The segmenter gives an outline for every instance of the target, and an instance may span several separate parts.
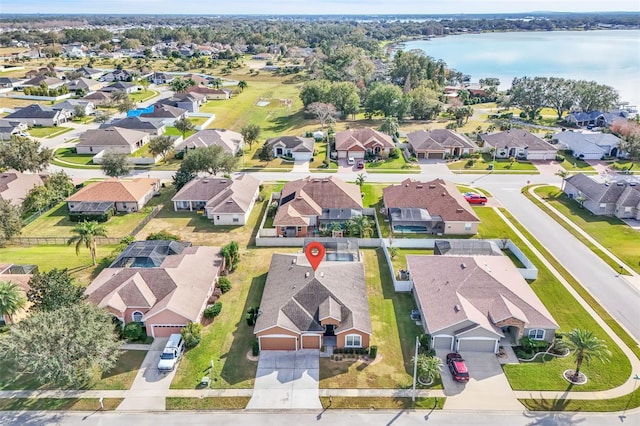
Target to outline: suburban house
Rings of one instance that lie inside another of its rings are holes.
[[[529,337],[535,340],[552,341],[559,326],[507,256],[429,256],[407,255],[407,267],[414,286],[412,291],[420,312],[425,332],[432,336],[432,348],[451,351],[497,352],[500,345],[517,345],[522,337]]]
[[[25,79],[31,79],[38,76],[43,75],[48,75],[57,77],[61,74],[52,67],[39,67],[41,68],[29,70],[25,74]]]
[[[282,136],[280,137],[272,138],[267,140],[266,143],[269,146],[273,153],[274,157],[291,157],[295,160],[302,160],[306,161],[311,159],[313,157],[315,141],[313,138],[300,137],[296,136]]]
[[[361,159],[365,158],[365,154],[369,154],[387,156],[395,146],[392,138],[388,135],[369,128],[351,129],[335,133],[335,149],[338,153],[338,158],[342,159],[351,158]]]
[[[149,78],[150,81],[157,85],[170,83],[170,82],[174,80],[175,78],[174,76],[163,72],[154,72]]]
[[[136,241],[129,245],[108,268],[104,269],[85,290],[90,302],[106,309],[124,324],[135,322],[141,323],[146,330],[147,335],[154,337],[167,337],[174,333],[179,333],[184,326],[190,322],[199,322],[216,285],[220,270],[224,264],[219,248],[204,246],[192,246],[190,242],[167,241]]]
[[[56,126],[69,120],[70,118],[68,111],[62,110],[55,110],[51,107],[38,104],[31,104],[31,105],[18,109],[14,112],[2,118],[11,121],[22,121],[26,122],[28,126]]]
[[[196,86],[206,86],[209,84],[209,80],[206,78],[198,74],[190,73],[182,76],[183,79],[188,80],[194,80],[192,81],[196,83]]]
[[[150,140],[150,136],[147,132],[136,130],[126,129],[112,126],[107,128],[93,129],[88,130],[79,136],[80,141],[76,145],[76,150],[78,154],[96,154],[102,151],[130,154],[134,152],[146,144]]]
[[[26,135],[25,131],[29,128],[28,127],[26,121],[22,120],[12,120],[0,119],[0,140],[6,140],[10,139],[12,135]]]
[[[407,134],[407,139],[416,158],[421,159],[444,159],[448,157],[457,157],[470,154],[477,150],[477,146],[464,136],[447,129],[436,129],[429,131],[423,130],[412,132]]]
[[[37,174],[28,174],[12,171],[8,171],[0,173],[0,199],[11,202],[14,205],[19,206],[34,187],[43,185],[43,175]]]
[[[389,186],[383,189],[383,196],[384,212],[394,233],[419,233],[442,234],[476,234],[480,221],[469,204],[453,183],[438,179],[428,182],[415,181],[408,178],[399,184]]]
[[[239,133],[224,129],[203,129],[190,136],[178,144],[175,148],[175,152],[185,151],[189,149],[193,149],[206,147],[216,145],[223,147],[224,152],[236,155],[240,153],[244,145],[244,137]]]
[[[113,82],[122,81],[127,82],[131,82],[135,76],[135,73],[125,70],[117,69],[107,73],[103,75],[99,78],[100,81]]]
[[[81,74],[83,78],[90,79],[94,79],[94,80],[99,78],[103,75],[104,71],[96,69],[86,66],[82,66],[78,68],[73,71]]]
[[[151,178],[137,178],[132,180],[112,179],[102,181],[89,184],[77,192],[66,199],[67,204],[70,215],[101,215],[113,210],[117,212],[136,212],[143,208],[146,204],[160,189],[160,180]]]
[[[17,86],[20,81],[19,79],[6,77],[0,77],[0,89],[4,89],[13,90],[13,88]]]
[[[173,96],[172,97],[160,100],[157,104],[171,105],[171,106],[183,109],[189,112],[198,112],[201,105],[205,104],[207,97],[203,94],[194,92],[192,93],[178,93]]]
[[[25,295],[30,289],[29,282],[33,273],[37,272],[38,268],[36,265],[19,265],[8,263],[0,263],[0,282],[10,282],[16,284]],[[0,315],[0,327],[10,323],[15,323],[26,317],[32,302],[27,302],[26,307],[15,313],[10,317],[6,314]]]
[[[51,109],[58,110],[66,110],[71,118],[76,115],[76,107],[81,108],[85,115],[85,116],[92,115],[95,111],[95,106],[93,102],[87,100],[69,99],[62,102],[52,105]]]
[[[615,112],[610,112],[592,111],[590,112],[570,112],[565,118],[566,121],[579,127],[609,127],[614,121],[627,118],[627,113],[623,111]]]
[[[61,87],[66,83],[64,81],[58,78],[45,75],[40,75],[24,82],[19,86],[24,87],[45,87],[48,89],[55,89]]]
[[[620,139],[614,135],[609,133],[587,133],[568,131],[564,131],[559,133],[554,134],[553,137],[563,149],[571,150],[574,157],[586,160],[599,160],[605,157],[625,157],[624,153],[619,149]]]
[[[305,237],[313,234],[321,228],[335,222],[341,224],[357,216],[361,216],[363,207],[360,189],[357,185],[345,182],[332,176],[328,178],[316,178],[308,177],[286,183],[279,194],[278,208],[273,221],[278,236],[289,237]]]
[[[153,111],[149,113],[144,113],[140,114],[140,118],[155,119],[163,119],[164,124],[172,123],[176,120],[187,116],[187,109],[180,108],[165,104],[154,104],[153,107]]]
[[[140,117],[125,117],[127,118],[118,119],[111,122],[102,124],[100,128],[116,127],[147,132],[148,133],[153,136],[161,135],[166,131],[166,127],[162,120],[148,119],[144,119]]]
[[[207,87],[197,86],[192,86],[187,89],[189,93],[198,93],[206,96],[207,99],[212,100],[226,100],[230,99],[232,95],[232,91],[228,89],[220,88],[222,89],[215,89]]]
[[[254,329],[254,333],[258,339],[260,350],[288,350],[333,348],[368,348],[372,331],[363,263],[359,259],[351,261],[323,261],[315,272],[303,254],[273,254],[260,305],[260,310]]]
[[[495,149],[495,154],[496,158],[512,158],[527,160],[554,160],[556,155],[556,148],[540,138],[525,130],[517,129],[491,134],[481,134],[480,137],[484,144],[483,147],[483,152],[490,152],[491,149]]]
[[[90,101],[97,106],[110,105],[112,101],[111,97],[111,93],[96,91],[98,92],[91,93],[87,95],[82,98],[83,100]]]
[[[130,82],[118,81],[107,86],[102,89],[102,91],[109,92],[118,92],[116,91],[124,92],[128,94],[134,93],[142,88],[138,85]]]
[[[565,179],[565,186],[564,191],[569,197],[574,199],[578,202],[585,208],[595,215],[600,215],[615,216],[622,219],[627,218],[632,218],[640,220],[640,181],[631,177],[611,182],[598,181],[584,174],[580,173]]]
[[[245,225],[259,195],[260,189],[260,181],[248,174],[244,174],[235,179],[209,177],[203,178],[196,178],[187,183],[172,199],[175,211],[194,211],[205,210],[207,218],[213,220],[213,225]]]
[[[87,92],[91,92],[99,90],[104,86],[101,82],[91,79],[82,77],[77,79],[68,81],[65,84],[70,92],[74,92],[80,90]]]

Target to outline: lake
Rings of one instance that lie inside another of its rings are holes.
[[[601,31],[570,31],[491,33],[457,35],[424,40],[411,41],[404,44],[403,50],[420,49],[433,58],[444,60],[448,66],[471,76],[473,83],[484,77],[498,77],[501,82],[500,90],[509,88],[514,77],[554,76],[578,80],[591,80],[614,87],[620,94],[620,99],[636,106],[640,106],[640,30],[605,30]]]

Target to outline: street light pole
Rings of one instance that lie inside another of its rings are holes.
[[[412,402],[415,402],[416,396],[416,392],[417,370],[417,361],[419,345],[420,345],[418,336],[416,336],[415,354],[414,359],[413,383]]]

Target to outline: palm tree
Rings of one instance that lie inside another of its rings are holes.
[[[213,88],[218,89],[221,87],[222,83],[221,79],[219,78],[215,78],[211,80],[211,83],[210,83]]]
[[[363,174],[365,173],[359,173],[356,179],[355,183],[360,187],[360,191],[362,192],[362,189],[364,184],[367,177]]]
[[[78,255],[80,248],[83,244],[90,250],[93,265],[96,265],[96,242],[95,237],[101,236],[102,237],[107,237],[106,225],[100,224],[96,221],[92,221],[86,222],[86,221],[77,224],[73,231],[77,235],[70,238],[67,244],[70,245],[76,242],[76,254]]]
[[[425,354],[419,354],[418,357],[413,359],[412,361],[417,363],[418,377],[423,379],[427,383],[432,383],[436,379],[440,377],[443,365],[442,360],[435,356],[429,356]]]
[[[556,172],[555,175],[559,176],[562,178],[561,191],[564,191],[565,182],[567,177],[569,176],[569,172],[566,170],[560,170]]]
[[[580,329],[573,329],[570,333],[566,334],[567,340],[567,347],[571,350],[576,361],[576,368],[573,377],[574,380],[578,379],[583,361],[589,363],[593,358],[597,358],[603,362],[608,361],[611,353],[608,349],[606,343],[602,340],[593,335],[593,332]]]
[[[372,221],[366,215],[360,215],[362,216],[357,216],[349,220],[347,224],[349,230],[351,234],[356,235],[362,238],[369,238],[373,233]]]
[[[237,85],[238,88],[241,93],[248,85],[246,81],[244,80],[240,80]]]
[[[11,323],[12,321],[12,315],[24,308],[25,308],[27,301],[26,295],[18,285],[12,282],[6,281],[0,281],[0,317],[6,315]]]
[[[397,134],[399,125],[398,126],[398,121],[396,117],[386,117],[381,125],[380,130],[381,131],[386,134],[393,137]]]

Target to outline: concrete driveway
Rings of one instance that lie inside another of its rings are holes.
[[[318,394],[319,380],[319,350],[300,350],[298,351],[261,351],[257,371],[253,395],[246,408],[251,409],[322,409]]]
[[[459,410],[499,410],[503,411],[516,410],[522,410],[523,406],[518,402],[504,374],[495,354],[480,352],[461,352],[470,373],[470,380],[466,383],[459,383],[453,380],[446,362],[447,351],[440,351],[436,353],[443,361],[444,365],[442,375],[444,392],[447,397],[444,409]]]
[[[177,367],[172,372],[162,373],[157,370],[157,363],[168,338],[156,338],[143,361],[142,365],[132,385],[125,398],[116,410],[166,410],[165,399],[168,394],[170,386],[176,371]],[[144,396],[138,396],[137,391],[144,391]]]

